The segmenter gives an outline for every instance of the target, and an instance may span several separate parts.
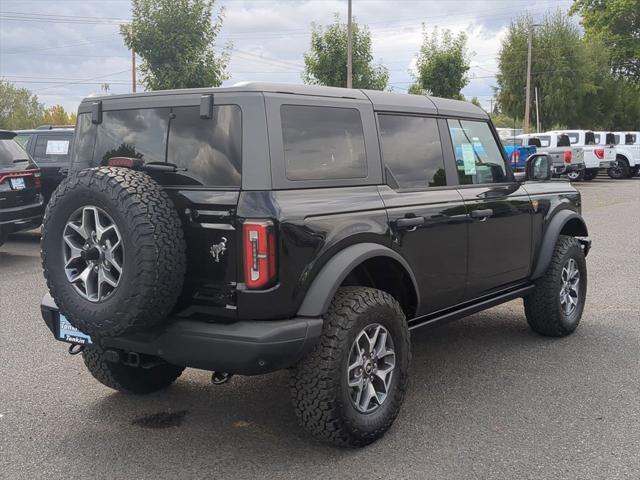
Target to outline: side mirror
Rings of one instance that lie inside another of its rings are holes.
[[[552,175],[552,159],[547,153],[536,153],[527,158],[525,172],[525,180],[530,181],[543,181],[551,179]]]

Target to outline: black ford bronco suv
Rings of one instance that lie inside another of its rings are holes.
[[[249,83],[227,88],[199,89],[89,98],[80,105],[69,175],[54,192],[45,214],[41,257],[49,291],[42,303],[43,319],[56,338],[71,343],[70,353],[81,352],[89,372],[101,383],[125,393],[149,393],[169,386],[187,366],[213,371],[213,381],[221,384],[233,374],[254,375],[290,368],[293,405],[302,425],[319,438],[344,446],[365,446],[383,435],[399,412],[408,383],[411,329],[442,323],[522,296],[527,323],[539,334],[560,337],[575,331],[583,312],[587,285],[586,257],[590,246],[579,194],[567,181],[551,180],[551,159],[543,153],[529,157],[525,178],[515,178],[487,114],[470,103],[422,96],[326,87]]]

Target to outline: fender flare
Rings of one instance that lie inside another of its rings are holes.
[[[419,290],[415,276],[406,260],[399,254],[393,250],[383,245],[372,243],[360,243],[346,247],[335,255],[324,265],[311,284],[299,309],[297,315],[307,317],[318,317],[326,313],[335,294],[339,287],[350,272],[361,263],[371,258],[378,257],[387,257],[396,261],[404,268],[411,278],[416,294],[418,307],[420,303]]]
[[[552,218],[548,225],[541,244],[535,267],[531,276],[532,281],[542,276],[547,269],[551,261],[554,249],[561,231],[566,224],[573,219],[577,219],[584,229],[585,235],[579,235],[587,237],[588,233],[587,227],[583,218],[577,213],[571,210],[562,210],[555,214]]]

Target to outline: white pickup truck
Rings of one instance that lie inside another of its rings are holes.
[[[569,137],[565,134],[559,134],[551,132],[522,134],[515,137],[522,139],[525,144],[529,145],[533,145],[537,147],[537,153],[548,153],[552,160],[552,169],[555,176],[564,175],[562,174],[583,177],[585,168],[584,159],[584,151],[582,147],[572,146]]]
[[[635,131],[624,131],[622,132],[613,132],[615,144],[617,165],[609,174],[614,178],[630,178],[637,175],[640,171],[640,132]]]
[[[600,169],[609,169],[614,166],[616,159],[616,152],[615,148],[609,145],[599,145],[595,137],[595,132],[588,130],[564,130],[548,132],[560,135],[564,134],[568,136],[572,146],[581,147],[584,152],[584,159],[585,169],[582,171],[575,171],[567,173],[567,177],[572,181],[589,181],[594,179],[597,175]]]

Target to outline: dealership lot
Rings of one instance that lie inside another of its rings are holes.
[[[634,478],[640,477],[640,228],[640,178],[616,181],[601,177],[589,183],[577,184],[583,195],[583,211],[594,246],[588,258],[589,292],[582,324],[573,336],[557,340],[540,337],[528,330],[519,300],[431,331],[413,331],[412,383],[400,416],[385,438],[365,449],[344,451],[325,446],[309,438],[297,425],[289,400],[286,372],[251,378],[236,377],[226,386],[211,386],[208,373],[189,369],[171,389],[139,398],[117,394],[97,383],[85,370],[81,358],[67,355],[65,345],[54,341],[39,316],[39,301],[45,290],[39,259],[39,238],[34,232],[14,236],[0,252],[0,478],[173,478],[177,477],[244,478]]]

